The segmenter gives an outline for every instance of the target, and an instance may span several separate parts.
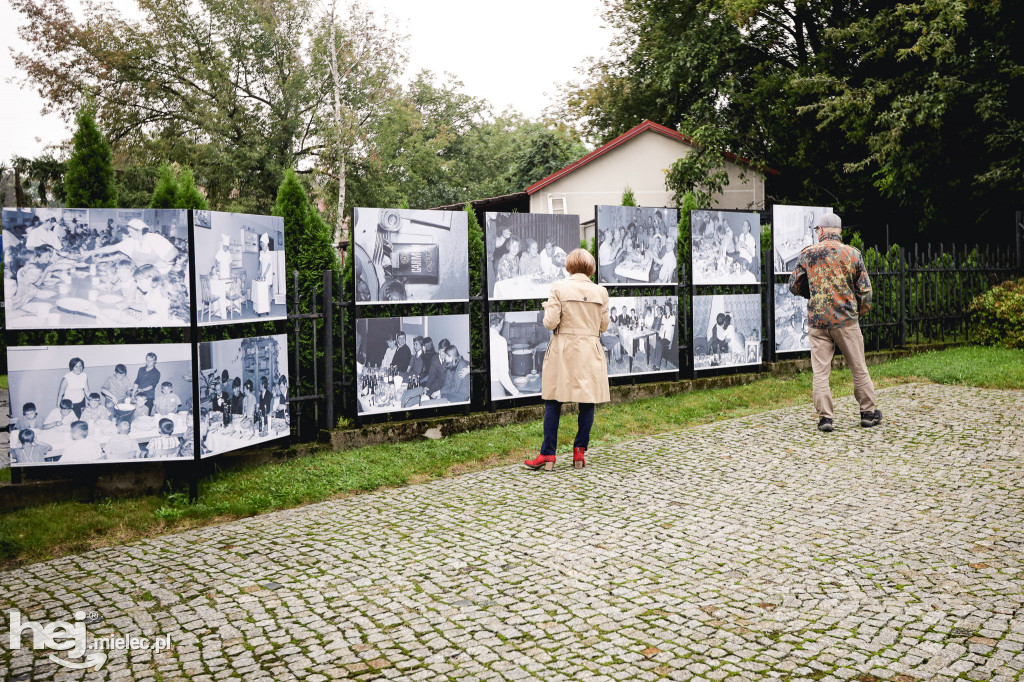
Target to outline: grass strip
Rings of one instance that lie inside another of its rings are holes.
[[[17,510],[0,518],[0,566],[5,568],[98,547],[129,542],[165,533],[393,486],[403,485],[519,461],[535,453],[543,435],[540,421],[455,434],[437,441],[416,441],[333,452],[323,446],[306,446],[302,457],[215,474],[201,481],[199,503],[189,505],[186,490],[129,499],[109,499],[91,503],[63,502]],[[593,447],[802,403],[807,408],[808,429],[817,421],[810,402],[811,373],[784,378],[770,377],[745,385],[599,406],[592,438]],[[975,347],[962,347],[917,355],[870,368],[878,388],[917,380],[1005,389],[1024,389],[1024,351]],[[853,393],[849,370],[833,372],[831,383],[835,396]],[[560,452],[570,451],[576,419],[564,418],[559,432]]]

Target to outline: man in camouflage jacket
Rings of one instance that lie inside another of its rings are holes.
[[[871,305],[871,285],[861,252],[841,241],[841,219],[832,212],[823,214],[818,220],[815,229],[819,242],[803,249],[790,279],[790,289],[793,294],[808,298],[808,319],[813,377],[813,401],[819,416],[818,430],[830,433],[833,429],[833,405],[829,384],[829,377],[835,349],[838,345],[851,370],[855,396],[860,408],[862,426],[869,427],[881,422],[881,412],[875,408],[874,388],[865,361],[863,336],[859,324],[860,317],[867,314]]]

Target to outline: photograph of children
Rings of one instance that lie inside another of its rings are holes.
[[[596,226],[598,245],[599,283],[623,285],[674,284],[678,282],[677,244],[678,224],[678,209],[610,206],[597,206]]]
[[[126,344],[122,345],[98,345],[11,347],[7,350],[11,406],[14,414],[10,433],[12,466],[58,465],[103,462],[191,458],[193,450],[180,447],[189,422],[192,399],[192,365],[190,344]]]
[[[189,322],[188,231],[186,211],[175,209],[3,209],[4,241],[4,291],[8,329],[101,328],[187,326]]]
[[[491,300],[544,299],[548,297],[551,284],[556,280],[569,278],[564,266],[567,254],[580,246],[579,216],[572,215],[502,213],[486,213],[485,228],[489,296]]]
[[[817,241],[814,229],[815,222],[822,214],[833,211],[831,207],[790,206],[777,204],[773,206],[772,227],[775,274],[788,274],[794,269],[801,250]]]
[[[491,400],[499,400],[540,395],[541,389],[543,362],[552,332],[543,326],[544,310],[520,311],[502,313],[491,313],[489,323]]]
[[[290,436],[288,360],[286,335],[281,334],[199,343],[200,440],[202,457],[208,457]],[[183,439],[193,448],[194,432],[190,423]]]
[[[287,279],[285,263],[283,218],[279,217],[229,213],[196,211],[194,223],[198,319],[200,326],[264,319],[286,319]]]
[[[356,208],[354,212],[356,304],[411,302],[443,302],[466,301],[469,295],[468,242],[468,217],[464,211],[443,211],[369,208]]]
[[[694,285],[727,284],[757,284],[761,278],[760,245],[760,217],[756,212],[743,212],[698,210],[691,212],[691,232],[693,281]]]
[[[732,295],[694,296],[693,301],[693,338],[694,368],[698,370],[724,367],[760,364],[762,355],[761,338],[761,298],[759,294],[740,294]]]
[[[662,372],[673,372],[679,369],[678,326],[678,299],[670,296],[639,296],[635,297],[611,297],[609,302],[610,310],[610,321],[608,329],[600,337],[607,359],[609,376],[635,375]]]
[[[356,319],[357,375],[357,394],[360,414],[372,414],[464,404],[470,402],[471,380],[469,315],[438,315],[432,316]]]
[[[810,351],[809,335],[807,311],[807,299],[791,294],[788,284],[775,283],[774,287],[775,323],[775,340],[777,353],[790,352]]]

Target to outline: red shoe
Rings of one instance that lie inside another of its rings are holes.
[[[587,448],[578,447],[574,447],[573,454],[573,462],[574,468],[578,469],[583,468],[586,464],[584,456]]]
[[[534,459],[525,461],[525,465],[533,470],[537,470],[543,467],[547,471],[553,471],[556,458],[554,455],[546,455],[540,454]]]

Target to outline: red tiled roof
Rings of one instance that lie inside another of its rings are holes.
[[[651,131],[682,142],[691,146],[698,146],[697,142],[690,137],[672,129],[646,119],[640,124],[596,149],[578,160],[528,187],[524,191],[531,195],[544,187],[569,174],[646,131]],[[725,156],[733,161],[747,165],[752,165],[749,160],[726,151]],[[764,171],[776,175],[779,171],[765,166]]]

